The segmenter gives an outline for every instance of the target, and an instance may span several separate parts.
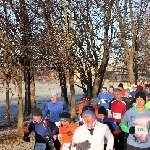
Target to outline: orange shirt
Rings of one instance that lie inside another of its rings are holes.
[[[71,143],[72,138],[75,130],[76,130],[77,126],[76,124],[72,123],[70,125],[66,127],[64,126],[60,126],[59,129],[59,134],[61,134],[62,138],[62,143]],[[69,130],[70,133],[68,133]]]
[[[83,104],[79,104],[78,106],[79,114],[80,116],[82,112],[82,110],[84,106]],[[98,109],[95,105],[91,104],[90,106],[91,106],[95,109],[95,113],[97,117],[98,115]]]

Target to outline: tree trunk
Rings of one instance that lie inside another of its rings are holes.
[[[59,70],[59,75],[61,90],[61,97],[62,101],[63,101],[68,104],[67,90],[66,81],[66,76],[64,71],[62,67],[60,67]]]
[[[19,136],[22,137],[24,133],[24,129],[23,118],[23,106],[22,91],[22,78],[18,76],[17,82],[18,86],[18,126],[17,131]]]
[[[135,81],[134,68],[133,64],[134,56],[131,54],[130,53],[129,60],[125,60],[127,61],[127,66],[129,77],[129,81],[132,83],[130,84],[135,84]]]
[[[91,98],[92,96],[92,87],[93,89],[92,84],[92,76],[91,69],[90,67],[87,71],[87,75],[88,79],[87,84],[87,93]]]
[[[74,81],[74,71],[70,71],[72,72],[69,72],[69,80],[70,86],[71,100],[71,110],[75,109],[75,94]]]
[[[9,87],[10,79],[6,79],[6,121],[9,122],[10,120],[10,115],[9,111],[10,107],[9,92]]]
[[[106,16],[106,20],[104,26],[105,26],[104,37],[104,51],[102,61],[99,69],[96,70],[95,74],[95,78],[93,86],[92,96],[95,98],[97,98],[98,92],[99,92],[103,82],[104,76],[106,69],[109,59],[109,45],[110,47],[108,35],[109,28],[108,19]]]
[[[28,86],[27,81],[26,77],[27,78],[25,73],[24,77],[25,87],[25,107],[24,114],[25,116],[28,115]]]
[[[34,74],[31,79],[30,86],[30,92],[31,106],[31,112],[32,114],[32,110],[36,107],[35,94],[35,87]]]

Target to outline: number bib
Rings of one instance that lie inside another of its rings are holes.
[[[146,127],[142,127],[137,125],[135,127],[135,134],[140,135],[140,134],[145,135],[149,134],[148,133],[148,129]]]
[[[46,143],[36,143],[35,146],[34,150],[45,150],[46,148]]]
[[[121,113],[114,113],[113,111],[113,118],[117,119],[121,119]]]
[[[62,150],[69,150],[70,148],[71,143],[64,143],[62,147]]]

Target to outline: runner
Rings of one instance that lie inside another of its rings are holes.
[[[107,150],[113,150],[114,140],[114,138],[108,126],[104,124],[98,122],[96,118],[96,116],[94,112],[90,110],[87,110],[83,111],[82,115],[84,123],[84,124],[76,129],[74,133],[72,141],[72,145],[71,150],[82,150],[80,149],[87,150],[103,150],[104,148],[104,137],[106,137],[108,141],[107,146]]]
[[[54,147],[53,139],[56,140],[58,132],[58,129],[55,124],[51,122],[48,120],[43,119],[42,116],[42,110],[41,112],[40,108],[35,108],[32,113],[34,121],[31,122],[26,130],[24,134],[23,140],[26,142],[30,142],[30,138],[29,136],[32,131],[35,132],[35,144],[34,149],[37,150],[39,149],[37,148],[41,148],[41,150],[52,150],[56,149]]]
[[[70,113],[66,112],[62,112],[59,117],[60,117],[60,121],[61,125],[59,128],[59,133],[61,136],[61,150],[69,150],[71,147],[71,142],[74,132],[77,127],[77,125],[72,122]]]
[[[146,96],[144,92],[137,92],[137,93],[135,97],[136,101],[136,105],[127,111],[122,119],[121,123],[120,124],[121,128],[124,132],[129,133],[129,135],[127,139],[127,150],[150,150],[150,131],[149,133],[150,127],[150,109],[146,108],[145,106],[146,100]]]
[[[112,95],[108,92],[106,87],[103,87],[102,90],[103,91],[99,93],[97,98],[97,102],[100,106],[104,106],[104,108],[109,109],[109,105],[110,101],[114,100],[113,99]]]
[[[122,99],[122,91],[119,89],[117,89],[115,93],[115,100],[111,102],[110,107],[112,115],[112,118],[117,125],[119,126],[119,124],[126,111],[126,104]],[[125,133],[123,132],[118,133],[120,134],[114,135],[114,144],[115,150],[123,150],[124,148],[124,139]]]

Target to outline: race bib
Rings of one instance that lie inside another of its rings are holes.
[[[121,119],[121,113],[114,113],[113,111],[113,118],[117,119]]]
[[[108,100],[105,99],[101,99],[101,102],[104,103],[108,103]]]
[[[62,147],[62,150],[70,150],[70,147],[71,143],[64,143]]]
[[[36,143],[35,146],[34,150],[45,150],[46,148],[46,143]]]
[[[142,127],[137,125],[135,127],[135,134],[139,135],[137,134],[142,135],[147,135],[148,133],[148,129],[146,127]]]

